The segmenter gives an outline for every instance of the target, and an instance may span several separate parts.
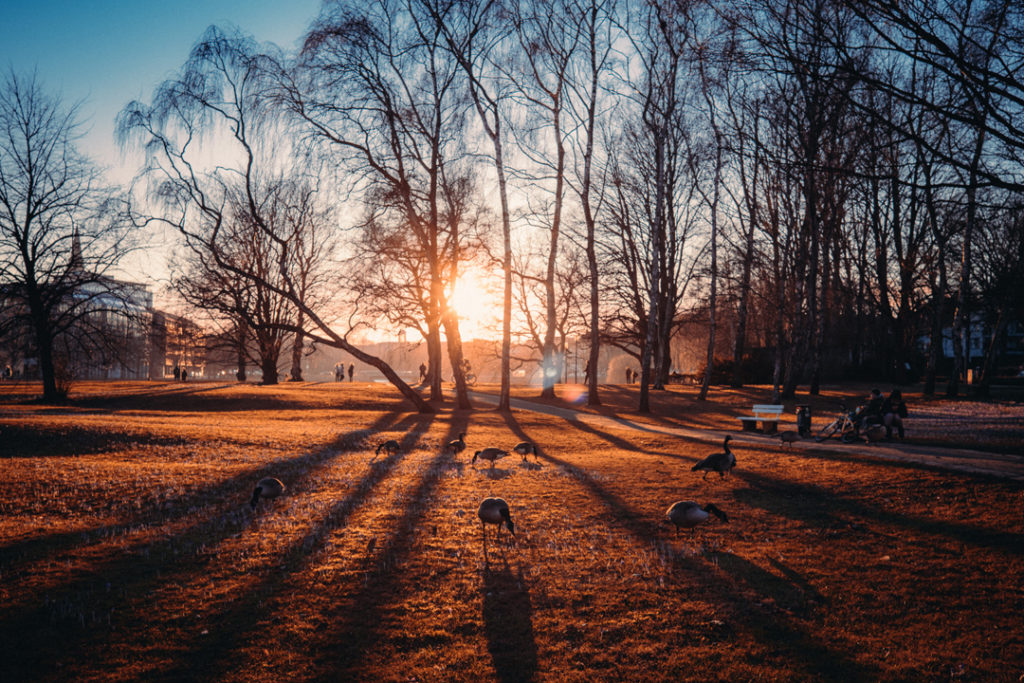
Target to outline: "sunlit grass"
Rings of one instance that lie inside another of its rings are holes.
[[[274,388],[200,385],[199,393],[183,393],[177,385],[89,386],[73,405],[57,410],[16,402],[0,405],[6,489],[0,501],[0,634],[5,680],[139,679],[628,680],[1014,680],[1023,673],[1024,645],[1017,634],[1024,586],[1024,491],[1019,483],[861,458],[740,443],[733,476],[703,480],[689,469],[715,442],[591,427],[533,413],[451,412],[426,417],[409,411],[385,389],[326,384]],[[669,503],[681,499],[716,502],[731,518],[679,534],[660,522]],[[488,494],[508,499],[517,531],[515,542],[482,541],[476,506]],[[507,448],[526,438],[541,445],[541,458],[499,460],[494,468],[469,466],[472,451],[490,444]],[[289,487],[284,497],[248,507],[253,485],[261,476],[277,476]],[[440,446],[466,430],[467,451],[456,458]],[[376,444],[391,437],[403,444],[400,454],[375,456]],[[727,424],[730,406],[705,408],[702,419]]]

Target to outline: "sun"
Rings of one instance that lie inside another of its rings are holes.
[[[498,283],[485,277],[474,269],[469,269],[460,274],[450,300],[451,305],[457,313],[459,319],[460,333],[464,341],[475,339],[495,339],[500,333],[500,322],[502,310],[501,301],[496,289]]]

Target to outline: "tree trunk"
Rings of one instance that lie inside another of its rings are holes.
[[[246,366],[246,350],[247,326],[243,321],[236,324],[237,336],[235,341],[236,361],[237,366],[236,375],[237,382],[245,382],[247,373]]]
[[[974,393],[979,397],[989,397],[992,379],[999,355],[999,342],[1007,326],[1008,319],[1001,307],[997,314],[996,321],[984,359],[980,379],[980,383],[976,385]]]
[[[543,348],[544,376],[542,380],[542,398],[555,398],[554,385],[558,377],[555,355],[556,351],[554,341],[557,322],[557,314],[555,292],[555,281],[563,199],[565,168],[565,151],[561,133],[560,108],[556,105],[553,110],[553,126],[555,138],[556,162],[556,180],[554,205],[549,243],[549,250],[545,282],[546,327]]]
[[[31,317],[33,323],[36,346],[39,357],[39,369],[43,387],[43,395],[42,399],[44,403],[53,403],[58,402],[66,398],[58,386],[56,375],[56,366],[54,360],[54,336],[49,324],[49,319],[45,312],[41,297],[31,292],[34,288],[30,286],[30,292],[28,297]]]
[[[750,286],[754,252],[755,218],[751,215],[745,237],[745,247],[741,275],[737,313],[737,323],[733,351],[733,374],[730,385],[734,388],[741,388],[744,383],[743,361],[744,361],[748,311],[748,302],[750,294]]]
[[[300,311],[297,325],[299,329],[295,334],[292,350],[290,376],[288,381],[299,382],[303,381],[302,372],[302,366],[301,366],[304,348],[304,336],[301,331],[303,323],[303,317]]]
[[[709,310],[709,334],[706,357],[706,366],[701,388],[696,400],[706,400],[714,367],[717,326],[717,289],[718,281],[717,241],[718,224],[717,219],[720,189],[722,161],[722,147],[720,135],[716,131],[715,135],[716,149],[716,156],[711,211],[711,289],[708,302]]]
[[[427,336],[428,368],[427,375],[429,387],[429,402],[439,402],[443,400],[442,381],[442,355],[443,355],[439,324],[436,320],[429,320],[427,324],[428,330]]]
[[[658,308],[660,289],[660,245],[664,238],[665,192],[665,151],[667,134],[663,124],[652,128],[655,150],[655,212],[649,263],[651,280],[649,289],[647,329],[640,359],[641,382],[638,411],[642,413],[650,413],[649,392],[650,388],[652,351],[657,339],[657,330],[659,323]]]
[[[278,369],[277,371],[278,356],[274,353],[267,352],[261,355],[260,364],[263,375],[261,384],[266,385],[278,385]]]
[[[960,378],[965,377],[970,355],[970,314],[969,310],[972,261],[972,244],[977,211],[978,172],[985,140],[985,132],[983,128],[979,133],[970,168],[967,190],[967,207],[962,250],[958,302],[953,325],[954,347],[956,354],[955,366],[947,386],[946,394],[949,398],[958,396]],[[967,346],[964,350],[963,336],[966,332]]]

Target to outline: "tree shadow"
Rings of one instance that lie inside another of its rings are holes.
[[[145,515],[155,527],[167,524],[203,509],[202,518],[155,540],[149,538],[126,545],[89,567],[88,573],[47,590],[46,604],[34,603],[0,613],[0,636],[8,653],[4,661],[16,679],[22,674],[27,678],[45,677],[45,670],[53,674],[65,662],[80,660],[87,648],[97,646],[115,626],[110,615],[135,599],[148,604],[160,586],[187,580],[201,570],[210,555],[197,552],[200,547],[212,552],[218,544],[242,532],[255,518],[246,508],[229,499],[242,486],[247,499],[251,483],[260,476],[279,474],[282,467],[297,471],[288,480],[290,496],[306,490],[315,473],[343,452],[335,444],[345,443],[346,434],[332,443],[299,458],[281,458],[268,465],[181,497],[180,506],[160,519],[159,509]],[[343,526],[350,512],[368,498],[376,486],[403,456],[398,454],[374,464],[348,497],[333,506],[327,517],[303,538],[284,551],[275,565],[280,566],[221,615],[214,613],[211,618],[226,620],[232,625],[257,623],[264,612],[261,601],[305,562],[330,529]],[[188,677],[209,670],[237,638],[222,629],[220,634],[206,639],[166,674],[170,678]],[[404,440],[409,447],[428,426],[432,416],[411,415],[397,425],[417,424]],[[81,615],[91,614],[89,625],[63,617],[54,619],[55,606],[67,605]],[[137,519],[113,531],[127,532],[147,523]],[[223,491],[228,500],[212,506],[206,498]],[[386,415],[377,420],[377,425],[393,424],[395,415]],[[99,538],[113,532],[92,533],[90,538]],[[128,613],[123,619],[137,619],[136,613]],[[61,535],[82,539],[81,533]],[[44,549],[53,551],[53,542]]]
[[[105,453],[131,447],[146,446],[169,447],[190,445],[192,441],[183,437],[165,436],[143,433],[130,433],[112,426],[108,428],[91,428],[75,426],[57,428],[31,427],[14,424],[0,427],[0,442],[4,448],[0,458],[70,457]]]
[[[183,494],[153,501],[148,509],[140,510],[121,523],[103,525],[87,529],[36,536],[0,546],[0,572],[16,572],[15,557],[19,562],[30,563],[47,554],[59,554],[73,547],[84,547],[96,540],[124,534],[138,528],[169,523],[193,513],[197,507],[206,507],[212,505],[211,501],[233,501],[236,497],[238,506],[250,498],[254,483],[265,476],[280,476],[283,469],[302,469],[320,467],[337,457],[358,447],[367,434],[408,423],[414,418],[410,417],[395,425],[402,413],[392,412],[381,416],[366,428],[343,433],[330,442],[302,456],[278,458],[263,465],[193,489]],[[288,481],[289,495],[302,491],[301,481]]]
[[[849,654],[832,649],[817,640],[793,617],[776,611],[751,609],[751,593],[773,600],[778,596],[788,597],[794,594],[792,584],[781,580],[746,560],[732,555],[723,562],[717,552],[705,556],[682,556],[676,554],[668,559],[675,570],[685,573],[687,582],[702,598],[731,608],[737,620],[756,634],[758,639],[772,645],[793,659],[796,666],[802,666],[810,679],[869,681],[877,679],[878,671],[855,661]],[[605,517],[610,523],[623,529],[641,543],[655,548],[664,556],[666,546],[661,525],[631,507],[616,494],[606,489],[585,471],[545,452],[542,457],[575,477],[585,489],[612,513]],[[510,413],[504,416],[511,430],[525,438],[529,438]],[[722,574],[711,570],[717,557],[719,566],[732,580],[722,580]]]
[[[736,499],[749,506],[762,509],[778,516],[801,521],[821,529],[838,530],[858,530],[883,535],[875,526],[895,526],[921,534],[941,536],[951,539],[967,547],[979,547],[1014,555],[1024,555],[1024,537],[1015,533],[970,525],[953,520],[936,520],[924,519],[879,508],[816,486],[755,473],[747,471],[737,476],[750,486],[733,491]],[[850,522],[851,517],[859,521]]]
[[[705,554],[706,558],[733,577],[741,581],[769,602],[768,607],[781,609],[800,617],[808,617],[819,607],[827,603],[821,593],[807,582],[805,578],[776,560],[768,560],[784,575],[780,577],[737,555],[724,551],[712,551]]]
[[[274,561],[281,571],[271,571],[267,577],[248,589],[245,595],[232,602],[229,608],[212,616],[220,624],[231,624],[235,628],[219,629],[217,637],[209,637],[189,652],[180,656],[178,666],[166,669],[163,673],[167,680],[187,679],[201,673],[204,678],[209,677],[211,672],[227,673],[235,663],[229,654],[253,632],[266,625],[267,621],[277,619],[275,597],[291,576],[304,570],[322,547],[330,533],[345,526],[352,513],[369,499],[377,486],[385,477],[413,448],[435,419],[434,415],[416,414],[408,418],[416,423],[400,441],[401,448],[398,452],[371,463],[370,470],[350,494],[330,508],[325,517],[315,524],[303,538],[296,541]],[[365,565],[375,562],[382,566],[387,560],[389,549],[386,544],[380,555],[375,555],[376,541],[375,537],[366,548],[364,559]]]
[[[435,494],[446,472],[450,470],[456,456],[443,449],[429,463],[419,484],[404,500],[400,515],[393,525],[393,531],[383,544],[377,544],[377,555],[366,555],[361,566],[353,571],[365,577],[362,587],[352,598],[334,607],[333,628],[320,633],[317,649],[323,654],[317,658],[318,678],[330,680],[347,680],[365,678],[364,654],[377,640],[386,623],[384,610],[399,592],[399,587],[404,577],[401,567],[411,552],[415,535],[429,512],[428,504]],[[468,415],[454,414],[445,443],[467,429]]]
[[[529,590],[521,568],[513,575],[507,562],[499,571],[484,568],[482,588],[482,613],[487,644],[498,679],[508,683],[534,680],[537,672],[538,656],[532,620],[532,608]]]

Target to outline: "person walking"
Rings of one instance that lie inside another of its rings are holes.
[[[354,369],[354,364],[349,364],[348,369],[348,374],[349,382],[353,382]]]

